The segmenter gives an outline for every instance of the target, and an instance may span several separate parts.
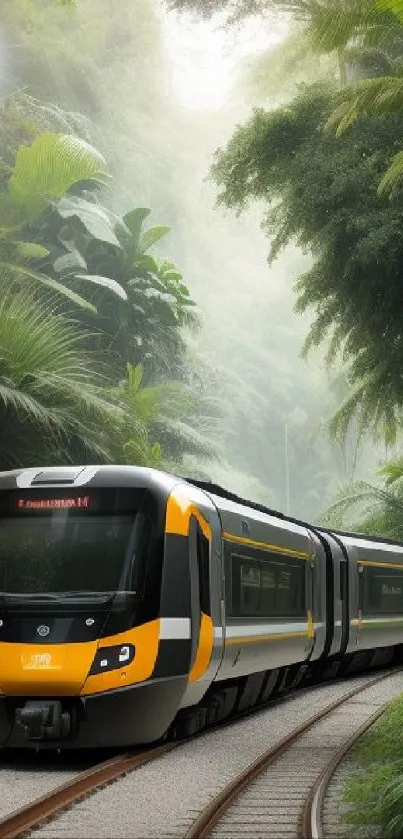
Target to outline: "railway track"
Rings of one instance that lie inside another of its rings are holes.
[[[78,803],[88,795],[144,765],[180,745],[180,742],[168,742],[159,747],[142,752],[136,751],[113,757],[113,759],[94,764],[82,771],[77,771],[73,778],[68,778],[64,783],[57,785],[33,801],[29,800],[26,804],[16,810],[12,808],[9,814],[0,819],[0,839],[23,836],[32,829],[50,821],[65,810]],[[293,692],[288,692],[284,695],[268,701],[262,708],[277,707],[292,700],[295,695],[309,694],[313,690],[320,691],[325,685],[319,682],[308,686],[300,686]],[[246,709],[230,719],[212,726],[207,730],[211,733],[218,729],[222,730],[235,724],[251,714],[250,710]],[[205,730],[192,737],[193,741],[205,735]],[[33,765],[28,769],[34,774],[37,768]],[[24,773],[27,772],[25,762],[23,765]],[[12,778],[11,783],[15,783],[16,778]]]
[[[400,668],[368,680],[329,703],[273,744],[217,794],[186,830],[175,833],[175,837],[183,835],[188,839],[201,839],[207,836],[256,839],[262,837],[300,839],[318,839],[323,836],[320,814],[327,783],[336,767],[352,743],[381,713],[385,704],[385,697],[360,702],[360,695],[375,689],[398,672]],[[18,810],[0,820],[0,839],[16,839],[47,823],[67,810],[76,811],[75,805],[93,793],[105,788],[112,782],[153,761],[183,744],[176,742],[167,742],[155,748],[123,754],[89,768]],[[327,722],[331,732],[318,730],[318,726]],[[374,701],[378,706],[376,714],[372,714]],[[366,708],[366,718],[363,726],[363,707]],[[310,735],[311,742],[301,742]],[[280,704],[288,701],[285,696]],[[355,704],[355,713],[350,714]]]
[[[324,826],[323,811],[325,800],[329,785],[339,765],[360,738],[375,722],[385,710],[384,704],[347,740],[343,744],[337,751],[317,779],[306,802],[302,817],[302,824],[301,835],[307,839],[327,839],[327,833]]]
[[[321,816],[324,797],[329,781],[340,762],[355,742],[383,712],[390,699],[377,689],[390,677],[390,673],[381,675],[350,691],[315,714],[262,754],[218,793],[198,816],[184,835],[184,839],[226,839],[230,838],[268,839],[325,839]],[[376,712],[371,714],[374,705],[378,705]]]
[[[120,755],[96,765],[82,772],[78,773],[76,777],[58,786],[46,794],[0,820],[0,839],[15,839],[25,834],[37,826],[47,821],[84,797],[132,771],[159,757],[174,747],[176,743],[165,743],[160,746],[140,753],[136,752]]]

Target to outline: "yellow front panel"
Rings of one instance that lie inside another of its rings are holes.
[[[149,679],[153,673],[158,651],[160,620],[154,620],[123,633],[106,638],[101,638],[98,649],[106,649],[111,646],[129,644],[135,645],[135,656],[131,663],[121,668],[89,676],[81,692],[82,695],[100,692],[126,686]]]
[[[120,634],[85,643],[67,643],[59,645],[0,643],[0,693],[12,696],[68,696],[101,692],[143,681],[151,677],[157,656],[159,639],[159,619]],[[97,650],[129,643],[135,645],[135,654],[133,662],[119,669],[88,676]]]
[[[7,695],[29,695],[33,696],[64,695],[75,695],[80,693],[97,650],[98,642],[94,642],[53,645],[35,644],[0,643],[0,691]]]
[[[191,516],[195,517],[199,523],[203,533],[211,543],[212,534],[210,525],[201,514],[198,508],[189,498],[188,494],[181,487],[173,491],[170,496],[167,503],[165,530],[167,534],[188,536],[189,532],[189,525]]]

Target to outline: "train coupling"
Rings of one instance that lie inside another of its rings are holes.
[[[23,708],[17,708],[15,712],[15,720],[17,725],[21,726],[24,730],[26,740],[58,740],[67,738],[71,731],[72,725],[71,715],[69,711],[63,709],[60,701],[27,701]]]

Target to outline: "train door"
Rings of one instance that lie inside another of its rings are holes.
[[[343,656],[347,648],[349,631],[349,596],[348,573],[348,557],[343,552],[340,558],[340,590],[341,612],[341,619],[342,623],[341,630],[341,651]]]

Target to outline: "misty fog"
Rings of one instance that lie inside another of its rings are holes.
[[[261,101],[246,79],[256,57],[280,42],[287,30],[284,20],[277,19],[268,33],[257,20],[229,32],[222,29],[220,19],[201,23],[168,11],[162,0],[123,0],[118,5],[109,0],[80,0],[76,13],[65,22],[61,8],[49,8],[41,20],[41,45],[21,22],[20,43],[16,37],[13,1],[6,0],[0,14],[0,90],[3,101],[10,97],[27,96],[48,101],[60,126],[64,119],[105,154],[115,179],[109,190],[113,209],[122,213],[135,206],[152,208],[152,223],[172,225],[172,232],[156,249],[178,265],[201,313],[201,329],[186,334],[191,370],[198,385],[215,404],[215,422],[208,431],[220,445],[220,459],[204,463],[189,455],[185,464],[189,474],[200,473],[236,492],[297,516],[315,519],[341,483],[353,477],[372,477],[381,452],[369,442],[361,446],[356,463],[354,439],[341,446],[329,440],[327,422],[343,397],[336,371],[326,372],[322,354],[312,353],[307,362],[299,357],[310,319],[294,313],[294,282],[310,262],[297,248],[288,248],[271,268],[268,264],[269,241],[260,226],[261,210],[257,205],[239,217],[216,206],[216,189],[208,177],[216,148],[226,144],[234,128]],[[33,3],[39,16],[42,2]],[[58,57],[64,49],[66,57],[61,64]]]

